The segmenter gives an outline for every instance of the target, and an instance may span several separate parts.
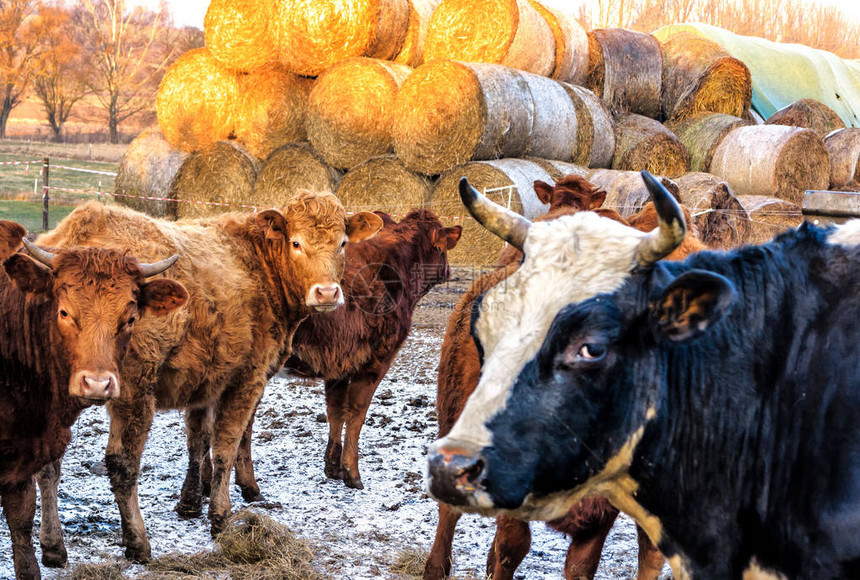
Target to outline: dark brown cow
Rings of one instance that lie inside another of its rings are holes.
[[[86,406],[120,396],[125,386],[118,379],[136,320],[142,316],[162,316],[185,303],[187,295],[182,285],[169,279],[144,280],[168,268],[176,258],[155,264],[141,264],[132,256],[97,248],[58,250],[55,255],[25,243],[38,261],[16,251],[21,245],[26,230],[14,222],[0,221],[0,350],[0,498],[10,531],[15,572],[19,580],[41,577],[31,540],[35,505],[34,473],[61,458],[71,438],[71,425]],[[62,546],[43,545],[43,562],[47,565],[62,565],[66,559]]]
[[[128,388],[108,406],[111,426],[105,461],[122,519],[123,542],[127,557],[145,562],[152,554],[137,500],[137,482],[142,452],[156,409],[183,408],[189,432],[213,432],[214,469],[209,514],[213,534],[221,530],[230,512],[229,480],[240,439],[271,375],[279,369],[289,354],[292,334],[312,309],[328,312],[344,302],[340,286],[347,240],[358,241],[374,234],[383,224],[379,217],[366,211],[348,218],[338,199],[330,194],[299,193],[281,210],[268,210],[253,214],[230,214],[198,220],[167,222],[124,208],[88,204],[75,210],[44,240],[54,246],[92,245],[131,249],[143,257],[173,251],[182,255],[170,274],[185,285],[189,294],[189,308],[137,328],[121,374]],[[201,514],[199,466],[207,450],[192,438],[189,448],[190,466],[178,511],[187,517]]]
[[[501,283],[518,269],[523,254],[512,246],[507,246],[500,254],[496,270],[479,277],[461,299],[449,321],[442,347],[438,381],[437,408],[440,438],[449,432],[478,383],[481,370],[479,355],[471,334],[472,311],[478,298],[491,288]],[[604,542],[619,512],[606,499],[595,498],[582,501],[567,517],[548,523],[551,527],[568,535],[571,540],[565,563],[565,577],[569,579],[592,578],[596,572]],[[563,178],[553,186],[540,181],[535,181],[535,190],[540,200],[550,206],[548,212],[534,221],[546,221],[583,211],[590,211],[622,223],[629,224],[615,210],[601,207],[607,194],[582,178],[571,175]],[[487,573],[497,580],[512,579],[515,571],[530,549],[531,537],[528,523],[511,517],[501,516],[496,519],[497,531],[487,559]],[[460,514],[440,502],[436,537],[425,567],[424,579],[442,579],[450,574],[453,533]],[[639,580],[658,578],[663,565],[663,557],[642,530],[638,528],[639,546]],[[643,210],[630,218],[631,225],[643,231],[649,231],[657,225],[653,204],[649,202]],[[692,233],[688,233],[682,246],[665,258],[677,260],[706,247]],[[688,212],[684,209],[687,219],[691,223]]]

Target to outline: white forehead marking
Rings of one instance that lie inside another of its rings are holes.
[[[860,219],[855,219],[838,226],[835,231],[830,234],[828,241],[833,244],[848,245],[855,245],[860,244]]]
[[[490,445],[492,436],[485,425],[490,418],[504,408],[513,381],[525,365],[538,351],[556,314],[567,304],[584,300],[599,293],[612,291],[619,287],[633,268],[636,249],[645,233],[591,212],[580,212],[551,221],[532,223],[524,247],[525,260],[517,271],[485,294],[475,329],[484,352],[484,361],[478,386],[469,399],[460,417],[446,439],[472,443],[482,447]]]

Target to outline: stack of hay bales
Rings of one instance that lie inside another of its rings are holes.
[[[175,218],[174,206],[164,199],[143,199],[147,198],[168,198],[170,194],[170,186],[181,165],[188,155],[170,146],[156,126],[145,130],[129,144],[121,160],[115,181],[114,191],[120,203],[139,211],[143,211],[157,217]]]
[[[682,117],[666,123],[667,128],[672,131],[685,146],[690,156],[690,170],[694,172],[705,172],[709,170],[714,151],[728,133],[739,127],[753,124],[752,122],[735,116],[719,113],[699,113],[701,114]]]
[[[726,182],[711,174],[700,172],[692,172],[679,177],[674,180],[678,187],[679,200],[690,210],[703,242],[712,248],[730,249],[750,240],[751,226],[749,215]]]
[[[440,0],[409,0],[410,8],[410,15],[406,38],[399,54],[394,58],[395,62],[415,67],[423,63],[423,56],[427,33],[433,12],[439,4]]]
[[[651,200],[650,195],[638,171],[627,171],[608,169],[596,169],[589,172],[587,180],[607,192],[603,207],[614,209],[623,217],[628,217],[640,211]],[[680,203],[679,186],[672,180],[658,175],[660,181]]]
[[[402,161],[392,155],[387,155],[370,159],[356,166],[344,175],[337,187],[336,193],[344,205],[354,211],[373,211],[379,209],[394,215],[401,216],[407,214],[411,209],[425,207],[430,200],[432,191],[432,181],[426,177],[409,170]]]
[[[860,182],[860,128],[847,128],[836,131],[826,137],[825,144],[829,152],[831,165],[830,182],[830,188],[856,188]]]
[[[263,207],[279,207],[285,205],[285,201],[300,190],[334,193],[342,177],[341,173],[324,162],[308,144],[286,144],[272,152],[263,163],[253,190],[254,203]]]
[[[654,174],[676,177],[690,171],[690,158],[686,148],[680,140],[660,122],[644,116],[630,113],[616,118],[616,148],[612,165],[613,169],[638,171],[647,170]]]
[[[801,99],[777,111],[766,120],[764,124],[793,126],[810,129],[816,132],[820,137],[824,138],[833,131],[845,128],[845,124],[833,110],[815,99]]]

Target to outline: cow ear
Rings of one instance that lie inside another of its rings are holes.
[[[22,226],[15,222],[4,220],[0,220],[0,261],[4,260],[16,252],[21,245],[21,240],[26,234],[26,229]]]
[[[553,186],[541,180],[535,180],[533,186],[536,194],[538,198],[543,204],[548,205],[552,202],[551,201],[553,190]]]
[[[460,239],[462,232],[462,226],[458,225],[448,227],[441,230],[436,230],[439,234],[439,240],[436,246],[443,251],[448,251],[454,248]]]
[[[657,335],[669,340],[678,342],[690,339],[704,333],[708,328],[719,320],[730,305],[735,293],[732,283],[721,275],[700,270],[691,270],[678,277],[665,289],[658,300],[651,303],[649,315],[652,327]]]
[[[140,305],[145,313],[157,316],[162,316],[183,305],[187,301],[188,295],[186,290],[182,284],[174,280],[163,278],[159,278],[140,285]]]
[[[30,294],[44,294],[51,290],[54,278],[51,270],[47,267],[22,254],[14,254],[7,259],[3,265],[8,275],[13,281],[20,291]]]
[[[266,239],[275,240],[284,240],[286,237],[286,221],[283,215],[275,209],[268,209],[257,213],[255,220],[256,225],[265,233]]]
[[[587,210],[592,210],[597,209],[601,207],[605,201],[607,194],[606,190],[598,189],[593,192],[588,203]]]
[[[383,226],[383,220],[376,214],[369,212],[359,212],[347,218],[346,227],[346,234],[350,242],[355,242],[370,238],[378,232]]]

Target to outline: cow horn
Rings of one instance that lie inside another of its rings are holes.
[[[471,215],[484,227],[522,252],[531,223],[528,219],[489,200],[472,186],[466,177],[462,177],[459,183],[459,190],[461,199]]]
[[[46,266],[51,267],[53,261],[56,257],[56,255],[41,248],[32,243],[25,238],[22,238],[22,242],[31,256]]]
[[[654,204],[658,218],[658,228],[650,232],[638,245],[635,256],[637,261],[640,265],[646,265],[654,263],[669,254],[683,242],[686,232],[686,225],[683,213],[679,205],[675,199],[662,183],[647,171],[643,170],[641,174]]]
[[[178,254],[175,254],[170,257],[154,263],[140,263],[140,270],[144,277],[150,277],[163,272],[175,263],[179,258]]]

